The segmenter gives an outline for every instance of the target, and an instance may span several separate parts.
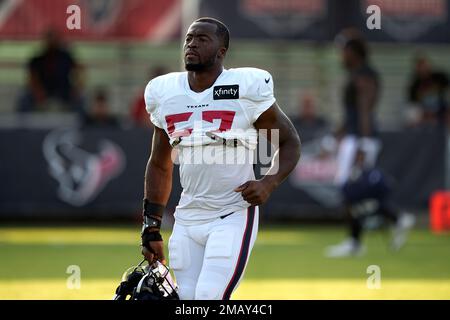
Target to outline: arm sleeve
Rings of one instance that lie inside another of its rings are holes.
[[[247,95],[247,99],[249,103],[249,113],[253,124],[257,119],[258,119],[260,115],[274,104],[276,100],[274,96],[273,87],[273,81],[272,77],[270,73],[264,70],[259,70],[256,72],[254,72],[250,80],[251,81]]]
[[[156,126],[160,128],[163,128],[162,122],[160,120],[159,108],[160,108],[157,95],[156,96],[154,85],[151,80],[146,87],[144,94],[145,103],[146,107],[146,111],[149,113],[151,122]]]

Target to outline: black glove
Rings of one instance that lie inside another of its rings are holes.
[[[154,250],[149,246],[149,242],[154,241],[163,241],[159,228],[158,229],[154,228],[145,228],[145,224],[144,226],[141,234],[142,246],[146,247],[149,251],[155,254]]]

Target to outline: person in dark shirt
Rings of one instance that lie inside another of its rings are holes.
[[[300,98],[299,112],[297,117],[293,118],[292,121],[294,125],[298,132],[301,132],[303,141],[310,141],[321,136],[325,135],[328,129],[328,123],[324,118],[317,114],[316,109],[316,105],[312,94],[307,92],[302,94]]]
[[[96,127],[101,128],[119,128],[119,121],[115,116],[111,114],[110,109],[108,102],[107,93],[102,89],[98,89],[95,93],[93,103],[90,109],[89,113],[84,116],[83,127],[88,128]]]
[[[375,112],[380,90],[380,83],[378,74],[369,63],[369,55],[367,46],[365,42],[362,38],[356,37],[347,40],[344,44],[342,50],[342,63],[347,72],[348,76],[343,92],[343,96],[344,118],[343,123],[337,134],[340,139],[339,148],[337,158],[337,170],[335,180],[336,185],[342,185],[347,180],[353,163],[357,148],[358,143],[364,144],[367,151],[365,160],[370,167],[374,165],[381,147],[381,143],[377,138],[377,127],[375,117]]]
[[[34,57],[29,61],[27,66],[28,72],[28,84],[24,93],[19,97],[17,109],[21,112],[46,111],[51,110],[52,105],[57,105],[59,111],[68,111],[81,112],[83,107],[83,101],[80,82],[80,67],[67,49],[63,45],[58,35],[53,31],[48,31],[45,37],[45,44],[43,52]]]
[[[408,99],[410,103],[418,108],[419,114],[418,124],[426,124],[439,125],[448,124],[449,110],[449,103],[447,99],[447,92],[449,85],[449,80],[447,75],[444,71],[433,70],[428,59],[422,56],[419,56],[416,61],[415,70],[408,89]]]
[[[348,73],[348,78],[344,89],[343,102],[345,114],[344,123],[342,128],[346,135],[350,135],[372,137],[376,135],[375,115],[375,108],[379,93],[379,78],[377,72],[369,65],[367,48],[364,42],[358,39],[352,39],[347,42],[343,50],[343,63]]]

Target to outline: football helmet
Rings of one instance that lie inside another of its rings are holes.
[[[179,300],[177,292],[178,288],[176,284],[173,280],[168,267],[158,261],[150,265],[143,265],[146,260],[144,260],[136,266],[128,268],[124,273],[120,284],[117,288],[113,300]]]

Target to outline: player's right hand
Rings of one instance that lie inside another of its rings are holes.
[[[166,260],[164,254],[164,246],[163,241],[148,241],[147,245],[146,246],[142,245],[142,250],[141,252],[142,254],[148,262],[150,265],[158,260],[163,264],[166,264]]]
[[[166,262],[164,254],[164,246],[162,237],[160,233],[159,228],[145,228],[141,234],[142,246],[142,253],[150,265],[158,260],[165,265]]]

